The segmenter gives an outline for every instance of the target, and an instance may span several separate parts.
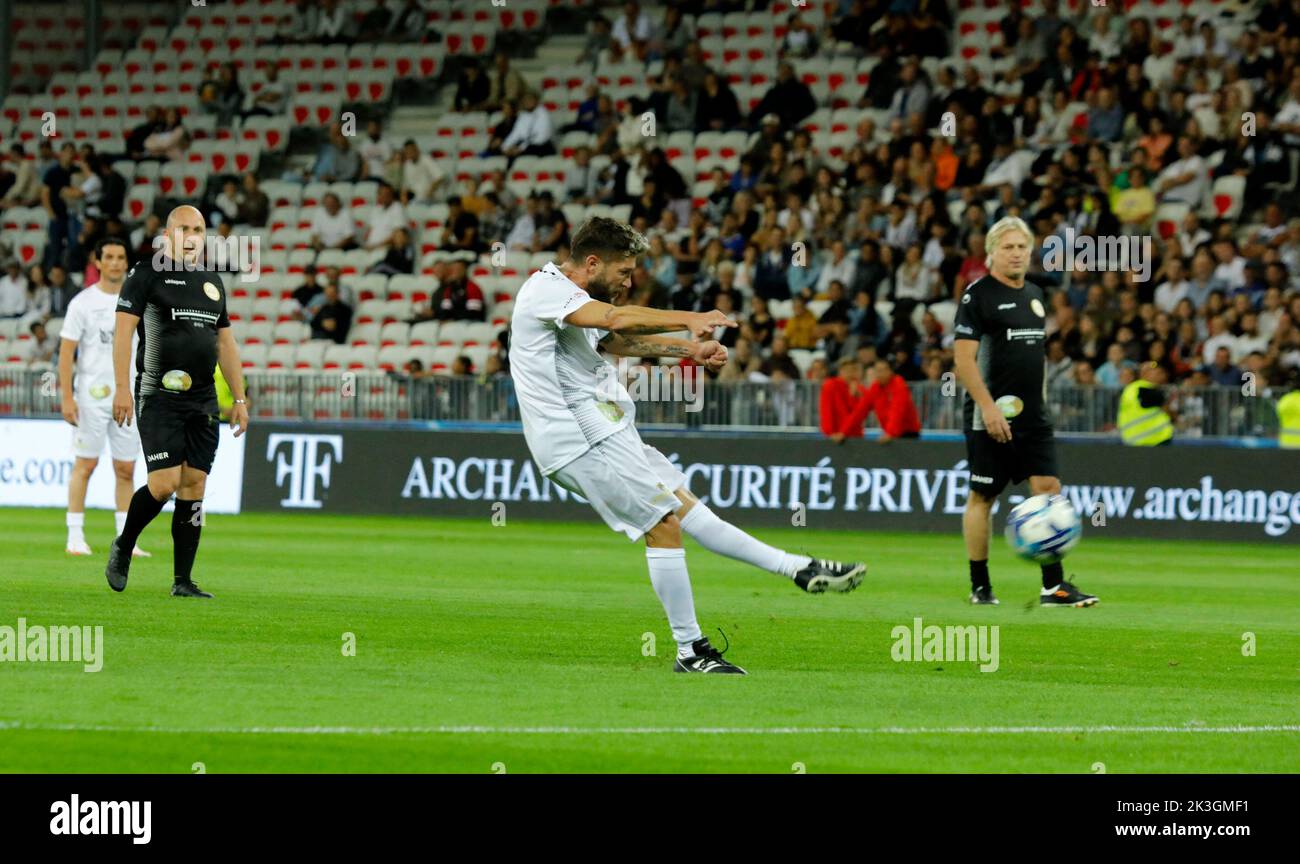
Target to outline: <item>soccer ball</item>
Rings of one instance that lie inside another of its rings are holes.
[[[1082,531],[1080,518],[1072,504],[1063,496],[1043,494],[1027,498],[1011,510],[1006,527],[1006,538],[1013,551],[1021,557],[1043,565],[1060,561],[1079,540]]]

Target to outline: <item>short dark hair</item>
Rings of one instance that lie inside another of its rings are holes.
[[[110,236],[106,236],[98,241],[95,246],[94,253],[96,260],[102,260],[103,250],[109,246],[122,246],[124,253],[129,254],[129,247],[126,241],[120,237]]]
[[[608,261],[639,257],[648,250],[649,244],[644,236],[627,225],[611,218],[593,216],[586,220],[573,235],[571,245],[571,258],[579,261],[593,254],[602,260]]]

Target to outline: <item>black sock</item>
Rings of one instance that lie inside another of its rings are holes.
[[[973,560],[969,561],[972,588],[991,587],[990,583],[987,559],[979,561]]]
[[[202,500],[187,501],[178,498],[173,516],[172,527],[174,570],[174,579],[177,583],[190,581],[193,564],[199,544],[201,528],[203,519]]]
[[[1051,564],[1041,565],[1043,589],[1051,589],[1061,584],[1063,580],[1063,568],[1060,562]]]
[[[165,503],[156,500],[146,484],[136,490],[131,500],[122,532],[119,538],[119,546],[130,550],[134,549],[140,535],[144,529],[161,511]]]

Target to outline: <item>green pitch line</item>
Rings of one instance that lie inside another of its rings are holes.
[[[541,771],[982,771],[1136,772],[1300,771],[1300,714],[1295,697],[1300,658],[1300,578],[1289,546],[1112,540],[1093,530],[1067,561],[1066,573],[1103,602],[1090,610],[1037,610],[1038,569],[1015,560],[996,537],[991,568],[1000,608],[970,608],[958,520],[946,535],[829,532],[806,528],[755,531],[764,540],[812,554],[867,560],[869,575],[855,594],[807,596],[786,580],[687,546],[701,623],[717,645],[721,625],[748,677],[683,676],[669,670],[674,645],[648,581],[642,549],[596,524],[491,523],[487,508],[481,520],[251,514],[209,517],[194,578],[218,596],[211,602],[171,599],[169,518],[165,513],[140,540],[157,557],[134,562],[127,592],[112,594],[101,575],[112,513],[91,512],[85,529],[95,558],[66,558],[61,510],[0,510],[0,625],[103,627],[102,670],[86,673],[80,663],[0,662],[0,771],[125,772],[440,771],[527,773]],[[998,626],[998,669],[987,674],[966,659],[896,661],[899,627],[911,632],[918,617],[926,627]]]

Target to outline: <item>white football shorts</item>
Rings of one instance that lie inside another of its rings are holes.
[[[685,476],[656,449],[643,443],[635,428],[629,425],[600,441],[585,453],[548,476],[551,481],[585,498],[612,530],[625,534],[632,541],[639,540],[667,514],[676,511],[682,505],[673,493],[685,485]]]
[[[135,419],[130,426],[119,427],[113,420],[111,398],[96,399],[86,394],[77,394],[78,425],[73,431],[73,449],[75,456],[83,458],[98,458],[102,456],[106,438],[109,444],[112,459],[120,461],[134,461],[139,457],[141,446]]]

